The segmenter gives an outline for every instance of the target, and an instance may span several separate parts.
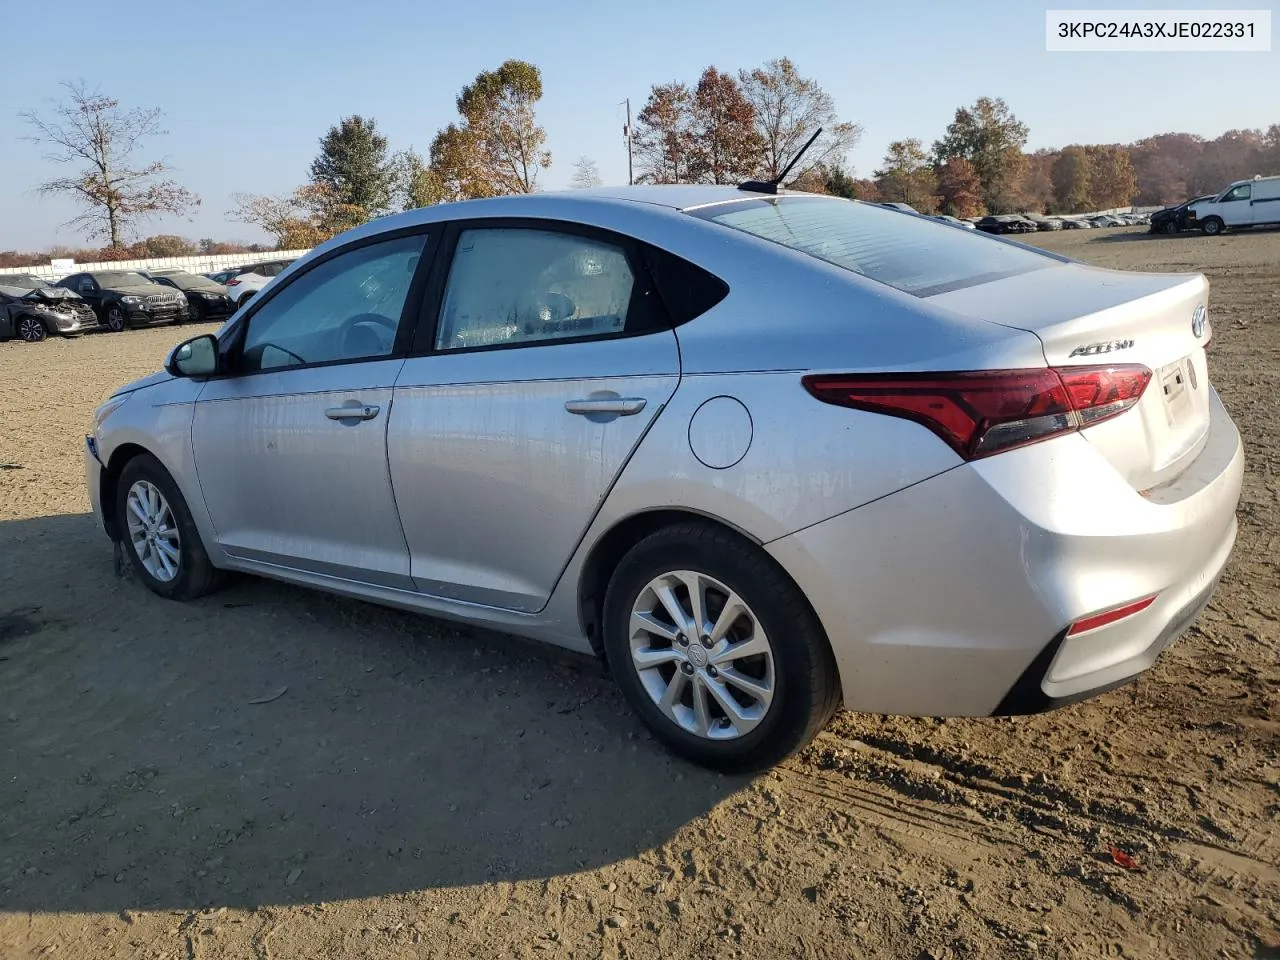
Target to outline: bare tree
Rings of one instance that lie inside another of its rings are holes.
[[[771,61],[752,71],[740,71],[739,78],[743,95],[753,108],[757,135],[763,151],[761,172],[765,179],[775,179],[819,126],[824,131],[791,174],[795,180],[820,167],[841,167],[848,153],[859,141],[862,131],[856,124],[838,119],[833,99],[816,81],[800,76],[793,62],[786,58]]]
[[[92,237],[107,238],[112,249],[119,249],[136,222],[164,213],[184,214],[200,204],[199,198],[165,175],[170,169],[163,160],[140,164],[133,156],[143,139],[167,133],[160,128],[161,111],[157,108],[122,109],[118,101],[87,88],[83,81],[63,84],[70,98],[55,103],[51,120],[29,110],[20,115],[36,132],[27,139],[51,147],[46,159],[65,166],[82,165],[76,173],[47,181],[38,188],[42,194],[69,194],[84,210],[67,223]]]
[[[570,187],[576,189],[590,188],[600,186],[602,181],[595,161],[584,155],[577,160],[574,165],[574,172],[570,180]]]

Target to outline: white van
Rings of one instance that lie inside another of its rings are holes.
[[[1244,227],[1267,224],[1280,225],[1280,175],[1236,181],[1214,198],[1195,203],[1189,209],[1187,215],[1188,229],[1198,225],[1205,234],[1216,235],[1229,228]]]

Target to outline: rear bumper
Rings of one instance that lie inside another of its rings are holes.
[[[826,629],[840,670],[846,707],[867,712],[933,716],[1033,712],[1090,696],[1131,679],[1146,669],[1207,601],[1233,547],[1244,460],[1239,433],[1214,394],[1208,441],[1199,456],[1175,481],[1142,495],[1132,489],[1078,433],[958,467],[904,490],[766,545],[803,589]],[[1070,638],[1067,628],[1080,619],[1153,595],[1157,599],[1142,613]]]

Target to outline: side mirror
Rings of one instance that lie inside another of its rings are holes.
[[[212,376],[218,372],[219,343],[216,337],[211,334],[205,334],[183,342],[173,349],[166,361],[165,368],[172,376],[189,378]]]

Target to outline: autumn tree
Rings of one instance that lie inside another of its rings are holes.
[[[1019,206],[1022,211],[1054,212],[1054,195],[1052,177],[1052,166],[1057,157],[1057,151],[1041,149],[1025,156],[1025,169],[1019,185]]]
[[[594,160],[584,155],[575,162],[573,174],[570,181],[570,187],[577,189],[582,189],[600,186],[602,182],[597,165]]]
[[[143,161],[136,156],[144,140],[167,133],[161,127],[162,112],[157,108],[123,109],[118,100],[89,89],[83,82],[63,83],[68,98],[55,103],[50,117],[29,110],[20,116],[35,132],[27,139],[48,146],[46,159],[75,171],[40,184],[39,191],[47,195],[68,195],[83,211],[67,223],[89,236],[107,239],[112,249],[119,249],[138,222],[162,214],[186,214],[199,205],[199,198],[169,177],[170,168],[163,160]]]
[[[385,214],[391,209],[397,170],[389,152],[388,139],[377,132],[376,120],[353,114],[331,127],[320,141],[320,152],[310,166],[311,182],[323,188],[336,202],[348,207],[364,211],[366,220]]]
[[[655,85],[638,115],[633,141],[634,158],[640,171],[636,182],[664,184],[690,182],[693,174],[696,148],[692,112],[692,93],[685,84],[674,81],[667,84]]]
[[[1118,145],[1088,147],[1090,169],[1089,204],[1094,210],[1109,209],[1130,206],[1138,191],[1136,176],[1127,147]]]
[[[941,212],[955,217],[964,218],[979,216],[984,212],[982,185],[976,171],[968,160],[955,156],[936,166],[935,173]]]
[[[425,193],[447,200],[536,192],[538,174],[551,164],[551,153],[545,149],[546,133],[536,119],[536,106],[543,92],[540,68],[533,64],[512,58],[493,71],[483,71],[461,91],[455,103],[461,120],[438,132],[431,145],[430,160],[431,175],[424,180]]]
[[[1071,213],[1086,211],[1091,208],[1092,182],[1092,158],[1087,148],[1072,145],[1067,147],[1060,152],[1052,167],[1052,176],[1056,206],[1061,211]]]
[[[756,175],[767,180],[776,178],[818,128],[824,131],[792,171],[793,181],[798,181],[808,173],[821,167],[840,169],[849,151],[859,142],[862,131],[855,123],[840,120],[832,97],[814,80],[801,76],[792,60],[780,57],[750,71],[740,71],[738,79],[744,97],[753,109],[755,131],[762,157]]]
[[[758,167],[760,148],[754,124],[754,112],[734,77],[711,66],[703,72],[689,102],[693,140],[693,149],[690,177],[692,181],[719,184],[735,184],[752,177]]]
[[[933,196],[936,185],[936,179],[921,141],[915,138],[891,142],[884,158],[882,167],[873,173],[880,197],[886,201],[906,203],[923,212],[932,212],[935,205]]]
[[[192,256],[198,252],[197,246],[189,240],[183,237],[175,235],[155,235],[147,238],[142,242],[146,252],[146,256],[158,258]]]
[[[941,163],[953,158],[965,159],[972,165],[982,185],[984,200],[988,209],[998,212],[1017,206],[1017,189],[1026,164],[1022,149],[1028,138],[1028,127],[1016,119],[1003,99],[981,97],[970,107],[959,107],[944,136],[933,144],[934,157]]]
[[[286,196],[235,194],[232,198],[235,207],[227,214],[232,219],[257,226],[275,238],[277,249],[302,249],[314,246],[365,221],[366,214],[363,208],[342,202],[340,197],[321,184],[307,184]]]

